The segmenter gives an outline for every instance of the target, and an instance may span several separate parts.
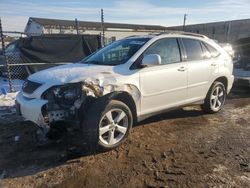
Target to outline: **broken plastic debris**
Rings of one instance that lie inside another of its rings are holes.
[[[14,138],[15,142],[18,142],[20,140],[20,136],[15,136]]]
[[[3,171],[0,175],[0,180],[5,178],[7,176],[7,172],[8,171],[4,170]]]

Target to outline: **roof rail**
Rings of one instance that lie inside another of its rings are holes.
[[[191,36],[199,37],[204,38],[209,38],[207,36],[200,34],[188,32],[181,31],[167,30],[167,31],[156,33],[149,33],[153,35],[153,34],[156,35],[171,34],[177,34]]]
[[[150,35],[152,35],[152,33],[148,33],[150,34],[140,35],[132,35],[124,37],[125,38],[139,37],[145,37],[145,38],[149,36]],[[158,32],[158,34],[159,34],[159,33]],[[154,35],[155,35],[155,34],[154,33]]]

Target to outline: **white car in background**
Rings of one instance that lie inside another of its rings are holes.
[[[132,127],[135,123],[155,114],[174,108],[192,104],[201,104],[203,111],[210,113],[216,113],[222,109],[226,96],[231,90],[234,78],[232,74],[233,68],[232,58],[215,42],[205,36],[191,33],[179,32],[167,32],[165,33],[130,37],[117,41],[105,47],[78,63],[51,68],[31,75],[24,84],[22,90],[17,97],[17,108],[22,116],[38,125],[46,134],[59,122],[66,122],[62,126],[75,122],[79,123],[85,140],[90,148],[95,149],[107,150],[119,146],[127,137]]]

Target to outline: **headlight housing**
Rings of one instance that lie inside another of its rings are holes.
[[[73,105],[76,100],[80,98],[82,94],[81,87],[81,83],[73,83],[75,84],[70,84],[58,86],[55,86],[46,91],[42,96],[42,98],[49,100],[49,102],[52,101],[57,103],[58,105],[65,106]]]

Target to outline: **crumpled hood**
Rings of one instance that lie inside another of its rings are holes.
[[[55,84],[61,85],[61,84],[78,82],[83,81],[88,78],[93,78],[110,77],[114,76],[113,67],[114,66],[106,66],[96,65],[90,64],[92,65],[84,64],[77,63],[75,64],[71,64],[59,66],[47,69],[36,73],[30,76],[29,77],[28,79],[32,81],[43,83],[47,83],[49,82],[54,85]]]

